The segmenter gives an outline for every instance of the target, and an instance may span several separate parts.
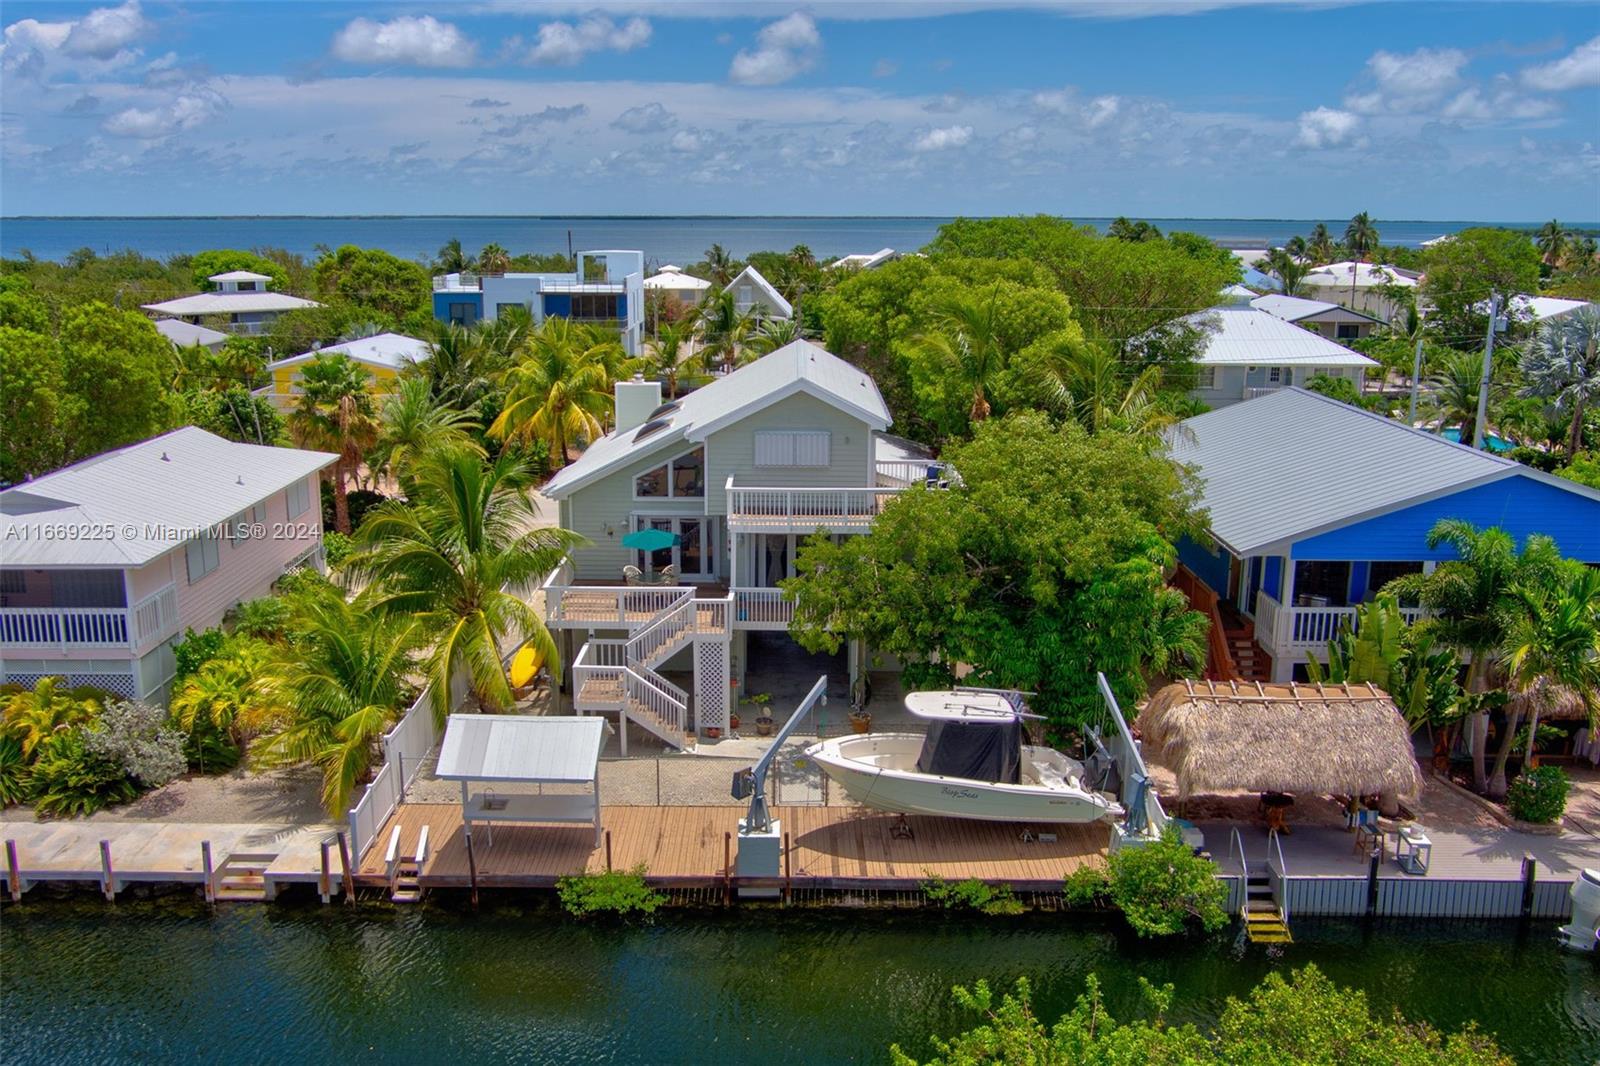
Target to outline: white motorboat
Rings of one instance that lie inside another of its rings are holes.
[[[994,821],[1042,823],[1087,823],[1124,814],[1114,796],[1097,791],[1086,781],[1082,764],[1050,748],[1024,744],[1020,698],[982,689],[909,693],[904,700],[909,712],[928,722],[928,733],[873,733],[828,739],[807,747],[806,753],[858,803],[886,811]]]

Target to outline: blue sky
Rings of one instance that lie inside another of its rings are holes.
[[[781,5],[695,0],[577,4],[474,0],[449,4],[272,2],[95,4],[6,2],[0,72],[0,208],[5,214],[378,213],[479,214],[986,214],[1043,211],[1080,215],[1338,217],[1363,209],[1387,218],[1600,219],[1600,7],[1587,3],[1268,3],[1257,0],[1039,0],[1012,4],[949,0]]]

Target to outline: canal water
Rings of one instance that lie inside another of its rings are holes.
[[[1363,989],[1380,1011],[1394,1007],[1448,1029],[1476,1018],[1522,1063],[1594,1064],[1600,1057],[1600,965],[1556,950],[1549,925],[1450,923],[1399,926],[1297,921],[1296,943],[1277,953],[1239,946],[1229,937],[1175,943],[1139,941],[1116,922],[1047,914],[1008,919],[950,918],[929,911],[671,912],[646,925],[580,924],[548,909],[499,906],[475,915],[450,907],[232,905],[212,913],[190,902],[92,903],[41,901],[6,907],[0,926],[0,1038],[6,1063],[374,1062],[379,1063],[881,1063],[891,1042],[925,1056],[928,1032],[953,1033],[969,1021],[950,1005],[949,986],[984,978],[1000,986],[1027,975],[1041,1016],[1052,1019],[1069,1006],[1091,972],[1101,976],[1112,1013],[1125,1018],[1140,1007],[1137,976],[1177,985],[1176,1019],[1206,1024],[1229,995],[1242,995],[1268,972],[1314,962],[1339,983]]]

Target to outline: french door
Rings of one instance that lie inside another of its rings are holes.
[[[637,529],[658,529],[679,535],[679,543],[670,547],[649,551],[635,552],[639,567],[647,572],[655,573],[672,564],[681,579],[689,581],[707,581],[715,579],[716,538],[712,522],[704,517],[654,517],[640,516],[635,519]]]

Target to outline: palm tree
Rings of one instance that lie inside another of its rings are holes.
[[[432,451],[418,464],[414,494],[408,506],[391,500],[377,506],[362,526],[358,552],[347,561],[346,570],[371,579],[372,608],[380,613],[415,619],[432,644],[425,665],[434,713],[441,724],[450,708],[451,682],[463,675],[480,702],[491,708],[507,708],[512,699],[500,656],[512,640],[533,646],[558,674],[561,660],[539,614],[527,601],[540,581],[584,540],[570,531],[537,525],[539,513],[530,493],[531,469],[524,460],[506,453],[491,461],[465,451]]]
[[[731,370],[738,362],[740,353],[747,338],[756,327],[755,318],[739,310],[733,293],[725,288],[710,294],[701,306],[699,316],[703,343],[699,358],[709,373],[719,365],[725,370]]]
[[[1344,235],[1344,242],[1351,254],[1361,261],[1365,261],[1366,257],[1379,247],[1380,232],[1368,213],[1363,211],[1352,218],[1347,225]]]
[[[1258,268],[1263,267],[1272,275],[1278,279],[1286,296],[1295,296],[1299,291],[1301,283],[1308,270],[1305,264],[1290,251],[1283,248],[1273,248],[1268,251],[1267,256],[1256,264]]]
[[[465,413],[440,402],[433,392],[428,381],[422,377],[407,377],[400,381],[395,391],[385,399],[379,413],[379,426],[367,464],[374,477],[391,476],[403,486],[410,482],[410,468],[423,453],[438,447],[448,447],[482,451],[469,434],[479,426],[478,422]]]
[[[621,356],[621,345],[614,335],[603,335],[591,327],[562,317],[550,317],[528,337],[520,353],[520,360],[507,374],[509,386],[504,407],[489,429],[489,435],[504,440],[547,441],[552,459],[562,467],[568,463],[568,448],[581,438],[591,441],[601,436],[612,406],[614,356]]]
[[[1318,222],[1313,227],[1306,243],[1306,251],[1312,262],[1318,265],[1332,261],[1336,251],[1336,246],[1327,227],[1324,223]]]
[[[1092,434],[1113,431],[1153,437],[1178,419],[1155,402],[1162,374],[1160,366],[1150,366],[1132,375],[1108,347],[1092,342],[1064,344],[1055,349],[1042,367],[1055,404]]]
[[[1297,260],[1304,261],[1308,253],[1308,246],[1304,237],[1297,235],[1291,237],[1285,242],[1284,251]]]
[[[502,274],[510,269],[511,258],[509,253],[504,247],[497,243],[491,242],[481,249],[477,258],[477,263],[479,271],[486,274]]]
[[[1507,640],[1506,663],[1509,687],[1531,708],[1528,754],[1531,758],[1540,707],[1562,692],[1570,693],[1583,702],[1592,722],[1600,711],[1600,572],[1570,560],[1553,586],[1520,586],[1516,589],[1518,613]],[[1504,737],[1489,783],[1490,794],[1505,794],[1505,768],[1520,715],[1510,709]]]
[[[333,467],[333,479],[336,531],[347,534],[351,531],[347,495],[347,478],[357,472],[363,455],[376,439],[377,427],[368,371],[342,353],[318,355],[302,368],[301,397],[288,419],[290,431],[297,444],[336,452],[339,457]]]
[[[986,395],[994,379],[1007,365],[1010,358],[1001,336],[997,305],[999,285],[986,298],[964,292],[946,297],[930,308],[933,330],[912,339],[911,351],[940,368],[947,378],[972,395],[968,418],[975,423],[986,419],[992,409]]]
[[[797,319],[770,319],[762,323],[748,342],[745,350],[753,357],[764,356],[797,340],[804,339],[804,328]]]
[[[1545,263],[1552,267],[1559,267],[1564,259],[1570,240],[1570,235],[1564,226],[1557,220],[1552,219],[1540,228],[1535,238],[1535,243]]]
[[[1432,614],[1423,624],[1444,642],[1471,656],[1465,688],[1470,697],[1487,691],[1503,660],[1520,600],[1518,587],[1547,587],[1555,580],[1562,563],[1554,541],[1540,533],[1529,536],[1520,554],[1511,535],[1497,527],[1480,530],[1462,519],[1442,519],[1429,532],[1425,542],[1431,551],[1449,547],[1457,557],[1440,563],[1432,573],[1407,575],[1392,582],[1383,590],[1404,599],[1413,598]],[[1484,792],[1489,786],[1485,755],[1489,714],[1481,699],[1473,708],[1470,739],[1475,787]]]
[[[1538,332],[1521,360],[1521,369],[1526,382],[1524,395],[1553,399],[1556,411],[1570,414],[1571,424],[1566,445],[1569,456],[1575,456],[1583,447],[1584,420],[1586,411],[1600,396],[1600,308],[1587,305],[1546,324]]]
[[[243,751],[251,738],[280,719],[280,708],[262,687],[261,682],[271,659],[270,649],[260,641],[235,640],[219,655],[205,663],[185,680],[174,695],[171,704],[172,715],[185,732],[192,733],[209,729],[222,736],[238,751]]]
[[[1479,443],[1475,437],[1475,425],[1482,373],[1482,356],[1473,352],[1451,351],[1428,380],[1442,425],[1458,427],[1460,442],[1476,448]],[[1503,384],[1493,378],[1497,368],[1491,367],[1490,403],[1492,408],[1504,391]]]
[[[435,260],[434,269],[443,273],[455,273],[472,270],[473,261],[465,254],[459,238],[451,238],[440,249]]]
[[[95,700],[74,698],[64,688],[64,679],[57,677],[43,677],[37,681],[32,691],[19,692],[8,697],[1,719],[5,735],[18,742],[24,759],[31,760],[37,748],[51,736],[91,719],[97,711]]]
[[[709,280],[719,286],[726,286],[735,274],[736,260],[719,244],[715,243],[705,252],[705,262],[711,276]]]
[[[668,401],[676,398],[679,376],[690,357],[689,352],[696,325],[688,319],[661,326],[654,340],[647,346],[645,358],[647,374],[662,382],[666,389]]]
[[[411,695],[406,680],[421,632],[419,621],[370,611],[360,602],[349,602],[334,590],[323,590],[299,601],[293,623],[296,638],[264,674],[261,687],[287,712],[281,726],[257,740],[251,761],[267,767],[313,762],[322,770],[321,800],[330,817],[342,818],[353,790],[365,778],[374,759],[378,741]]]

